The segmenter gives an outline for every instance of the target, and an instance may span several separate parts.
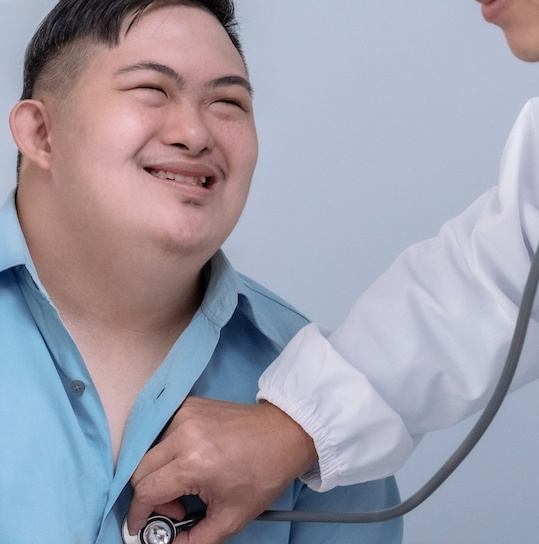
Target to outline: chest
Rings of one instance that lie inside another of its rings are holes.
[[[136,401],[144,387],[149,381],[161,362],[161,352],[142,348],[138,350],[134,347],[128,350],[104,348],[93,343],[76,343],[82,358],[105,414],[110,436],[112,458],[115,466],[121,449],[127,423]]]
[[[144,358],[135,359],[130,350],[116,350],[115,365],[87,350],[86,360],[64,325],[39,298],[23,297],[18,289],[3,290],[0,286],[0,465],[7,469],[0,471],[0,485],[4,498],[0,500],[0,534],[12,534],[18,530],[21,504],[30,505],[27,514],[29,534],[55,534],[59,541],[79,543],[119,544],[120,526],[130,500],[129,478],[144,454],[188,393],[253,403],[259,374],[277,353],[274,347],[242,322],[223,330],[201,315],[192,322],[187,333],[181,336],[149,379],[143,372],[133,372],[133,368],[143,365]],[[121,445],[115,468],[112,443],[115,439]]]

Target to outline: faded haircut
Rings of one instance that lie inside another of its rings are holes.
[[[239,37],[233,0],[60,0],[44,19],[28,45],[25,57],[24,67],[22,99],[32,98],[37,87],[44,85],[49,90],[66,91],[63,87],[74,81],[92,53],[92,45],[104,45],[112,48],[118,45],[122,25],[128,14],[134,14],[128,30],[136,23],[147,7],[155,3],[159,3],[197,6],[210,12],[218,19],[243,59],[244,57]]]

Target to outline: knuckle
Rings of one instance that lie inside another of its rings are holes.
[[[189,466],[193,469],[199,469],[203,470],[208,468],[211,464],[208,459],[208,458],[201,449],[194,448],[190,451],[188,456],[186,460]]]
[[[237,519],[230,519],[223,529],[223,533],[225,536],[225,540],[241,532],[245,528],[246,524],[243,520]]]

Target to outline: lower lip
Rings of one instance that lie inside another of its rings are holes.
[[[201,195],[212,193],[212,189],[216,183],[210,183],[210,185],[206,187],[194,184],[168,179],[162,179],[157,177],[150,174],[154,180],[162,182],[163,184],[173,188],[179,188]]]
[[[483,4],[482,9],[482,14],[485,20],[490,23],[495,23],[497,19],[499,19],[500,14],[504,8],[507,3],[507,0],[493,0],[487,4]]]
[[[182,195],[190,200],[202,203],[211,197],[214,193],[213,185],[207,188],[197,185],[190,184],[173,180],[163,180],[156,178],[174,191],[180,191],[176,194]]]

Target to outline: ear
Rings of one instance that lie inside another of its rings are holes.
[[[50,117],[44,102],[37,100],[24,100],[17,103],[11,112],[9,119],[10,128],[14,140],[21,154],[41,168],[46,170],[50,169],[51,154],[50,135]]]

